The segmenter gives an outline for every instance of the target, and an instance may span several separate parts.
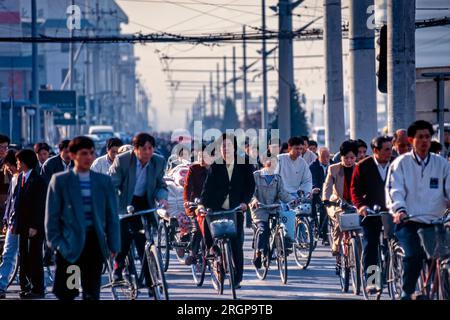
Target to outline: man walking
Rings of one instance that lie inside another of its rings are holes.
[[[120,148],[123,144],[123,142],[118,138],[111,138],[107,140],[106,145],[107,152],[105,155],[98,158],[94,161],[91,167],[91,170],[99,173],[108,174],[109,170],[109,169],[113,163],[115,158],[118,154],[119,147]]]
[[[76,137],[68,145],[70,156],[74,162],[74,169],[54,175],[51,180],[48,189],[45,221],[47,240],[49,247],[56,251],[56,268],[53,292],[61,300],[73,300],[79,293],[79,287],[70,288],[67,284],[69,277],[78,272],[82,276],[79,280],[83,289],[83,300],[99,300],[102,267],[104,261],[110,256],[115,256],[120,247],[120,234],[116,200],[110,177],[90,170],[95,155],[94,142],[86,137]]]

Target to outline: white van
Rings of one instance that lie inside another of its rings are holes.
[[[114,131],[112,126],[96,125],[94,126],[90,126],[89,129],[89,135],[96,135],[101,141],[105,141],[110,138],[114,137]]]

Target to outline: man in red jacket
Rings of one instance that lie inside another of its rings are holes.
[[[392,154],[392,138],[387,136],[380,136],[372,140],[371,145],[374,155],[366,158],[359,162],[356,166],[353,175],[350,189],[352,202],[358,209],[358,213],[363,217],[367,216],[367,209],[376,205],[380,206],[382,211],[386,211],[385,194],[385,182]],[[363,230],[363,253],[362,257],[363,261],[364,271],[367,277],[367,268],[372,265],[376,266],[378,262],[378,249],[379,237],[382,226],[382,219],[373,217],[365,220],[362,226]],[[369,291],[377,290],[375,286],[367,286]]]

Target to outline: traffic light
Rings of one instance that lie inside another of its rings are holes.
[[[379,50],[377,57],[378,62],[379,62],[377,74],[378,78],[378,90],[383,93],[387,93],[387,26],[384,24],[380,31],[380,35],[377,41]]]

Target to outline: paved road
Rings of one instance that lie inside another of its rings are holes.
[[[238,297],[244,299],[261,299],[265,300],[282,299],[363,299],[362,295],[356,296],[350,293],[345,294],[341,292],[338,278],[335,274],[335,259],[331,256],[329,247],[324,247],[319,244],[313,254],[312,260],[307,270],[301,270],[295,263],[293,255],[288,257],[288,283],[284,286],[280,280],[279,274],[275,263],[264,281],[258,280],[252,266],[251,231],[246,229],[244,250],[245,264],[244,279],[242,283],[242,289],[237,290]],[[224,295],[217,295],[212,286],[208,273],[206,274],[205,281],[202,287],[196,287],[193,282],[190,268],[180,263],[173,254],[169,269],[166,274],[171,299],[231,299],[230,291],[225,286]],[[15,283],[8,291],[7,299],[18,299],[19,286]],[[102,289],[101,299],[112,299],[111,289]],[[145,290],[141,290],[140,299],[148,299]],[[45,299],[55,299],[54,294],[48,293]],[[108,281],[108,277],[104,275],[102,280],[105,285]],[[387,294],[383,294],[382,299],[388,299]],[[51,287],[47,287],[48,291],[51,292]]]

